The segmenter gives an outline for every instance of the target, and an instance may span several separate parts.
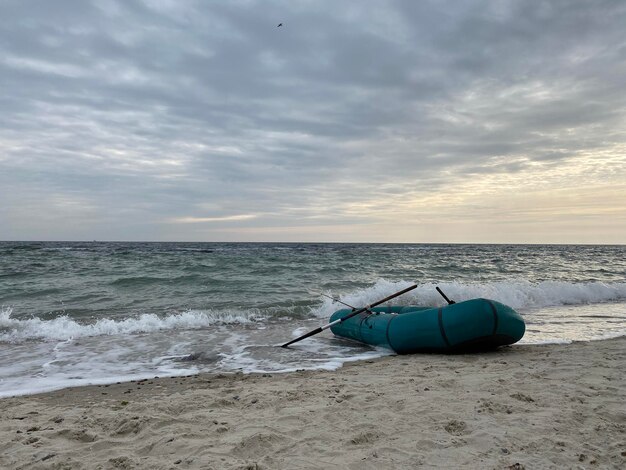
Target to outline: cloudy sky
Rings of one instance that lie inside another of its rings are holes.
[[[0,240],[341,241],[414,242],[626,243],[626,1],[542,1],[287,0],[283,1],[103,0],[0,0]]]

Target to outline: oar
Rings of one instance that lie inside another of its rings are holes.
[[[352,309],[352,310],[356,310],[356,307],[353,306],[346,303],[342,301],[337,298],[331,296],[321,292],[311,291],[309,291],[316,294],[321,295],[330,299],[334,302],[336,302],[348,307]],[[370,309],[366,310],[369,314],[373,313]]]
[[[322,326],[288,342],[282,345],[283,348],[285,348],[292,344],[321,332],[356,315],[369,310],[373,307],[390,300],[416,288],[418,284],[415,284],[383,299],[367,306],[354,311],[343,317],[328,324]]]
[[[449,299],[437,285],[436,289],[447,302],[450,305],[455,304],[455,301]]]

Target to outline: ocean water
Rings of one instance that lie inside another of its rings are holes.
[[[434,288],[439,285],[456,302],[482,296],[499,301],[516,309],[526,320],[528,332],[516,348],[527,344],[601,340],[626,334],[626,246],[379,244],[157,243],[0,242],[0,396],[18,395],[86,384],[97,384],[158,376],[186,375],[207,371],[280,372],[302,369],[335,369],[345,362],[391,354],[387,351],[334,338],[329,330],[286,349],[277,346],[326,322],[333,311],[343,307],[319,293],[335,296],[349,305],[364,306],[417,282],[418,288],[390,303],[435,306],[445,303]]]

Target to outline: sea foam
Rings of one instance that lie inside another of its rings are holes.
[[[419,284],[417,288],[391,301],[390,304],[398,304],[428,306],[440,306],[445,304],[445,300],[439,295],[435,288],[440,287],[449,298],[457,302],[480,297],[495,300],[519,310],[547,307],[565,305],[579,305],[626,300],[626,283],[607,283],[597,282],[575,283],[558,281],[531,282],[524,280],[483,283],[471,283],[449,282]],[[370,304],[376,301],[411,285],[410,281],[393,282],[380,278],[373,286],[337,297],[343,302],[358,307]],[[343,306],[326,298],[321,306],[314,312],[316,316],[326,317]]]
[[[163,330],[186,330],[207,328],[216,325],[243,324],[263,321],[266,317],[257,310],[243,311],[231,311],[193,310],[162,316],[147,313],[124,319],[101,318],[91,323],[81,322],[64,315],[47,321],[36,317],[25,319],[13,318],[11,307],[3,307],[0,311],[0,341],[15,343],[33,339],[46,340],[64,340],[89,336],[147,333]],[[414,290],[390,302],[392,304],[406,304],[428,306],[440,306],[446,303],[434,288],[438,285],[452,300],[459,301],[480,297],[492,299],[508,305],[524,314],[524,310],[555,306],[592,304],[626,300],[626,283],[572,283],[556,281],[548,281],[536,283],[521,280],[474,284],[451,282],[421,284]],[[380,279],[373,286],[340,296],[341,301],[357,307],[365,306],[411,285],[409,281],[394,282]],[[320,305],[311,309],[312,317],[327,318],[336,310],[344,306],[322,297]]]
[[[62,341],[89,336],[116,335],[142,333],[148,333],[162,330],[183,329],[200,329],[222,324],[243,324],[258,321],[263,318],[256,312],[248,312],[226,311],[219,312],[192,310],[160,317],[154,314],[142,314],[138,316],[119,320],[102,318],[92,323],[83,324],[66,316],[62,316],[49,320],[44,320],[37,318],[21,319],[11,318],[12,308],[3,307],[0,311],[0,341],[14,343],[34,339]]]

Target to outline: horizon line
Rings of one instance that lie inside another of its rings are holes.
[[[8,240],[0,239],[0,243],[146,243],[183,243],[187,244],[196,243],[235,244],[325,244],[362,245],[506,245],[529,246],[626,246],[626,243],[593,243],[585,242],[579,243],[565,242],[561,243],[547,242],[548,243],[532,242],[527,243],[519,242],[386,242],[374,241],[370,242],[330,241],[196,241],[174,240],[84,240]]]

